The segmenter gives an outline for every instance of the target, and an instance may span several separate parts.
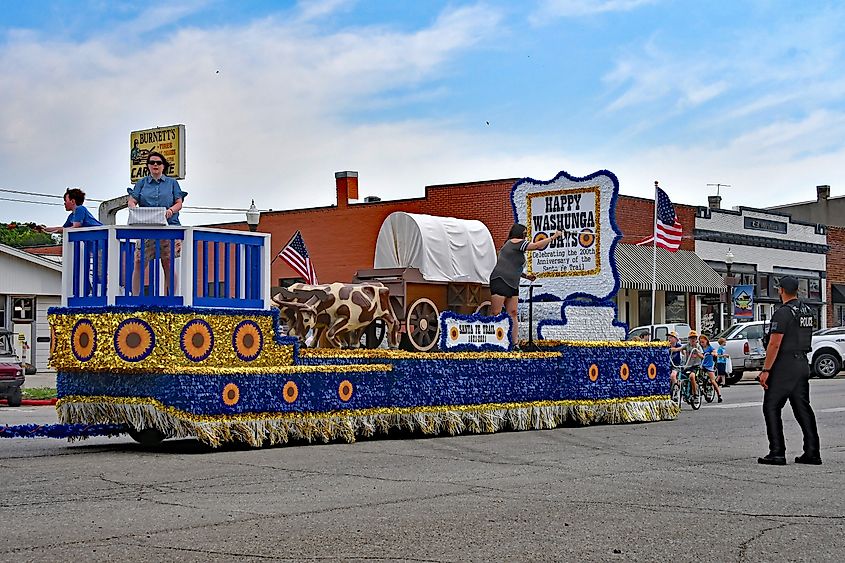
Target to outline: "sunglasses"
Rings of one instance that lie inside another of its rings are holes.
[[[163,161],[148,161],[147,165],[149,166],[162,165],[164,164]]]

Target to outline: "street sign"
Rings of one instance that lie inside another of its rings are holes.
[[[130,151],[130,182],[134,184],[149,173],[145,163],[150,152],[160,152],[169,163],[168,169],[164,172],[167,176],[178,179],[185,179],[185,126],[181,124],[131,132],[129,145]]]

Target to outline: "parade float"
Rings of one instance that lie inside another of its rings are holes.
[[[270,295],[270,235],[196,227],[106,226],[66,232],[62,306],[50,310],[51,364],[57,371],[58,415],[63,424],[87,428],[103,425],[113,433],[124,430],[145,444],[172,437],[194,437],[212,446],[241,441],[256,446],[300,440],[349,440],[399,430],[435,435],[553,428],[565,424],[649,422],[676,418],[678,408],[670,401],[668,363],[664,345],[625,341],[626,327],[617,322],[613,298],[619,285],[612,251],[621,235],[613,216],[619,185],[613,173],[600,171],[580,179],[562,173],[546,183],[525,178],[514,185],[511,196],[515,220],[526,224],[533,241],[559,230],[566,234],[545,251],[530,254],[527,271],[537,275],[538,297],[559,304],[559,316],[540,319],[530,330],[531,350],[514,351],[509,316],[485,317],[486,278],[496,259],[489,233],[475,232],[466,239],[483,250],[472,264],[455,259],[446,236],[435,254],[401,250],[411,232],[424,231],[438,222],[414,217],[395,218],[408,228],[390,229],[395,258],[376,253],[373,270],[359,273],[359,283],[293,288],[286,294]],[[132,296],[133,249],[149,240],[156,246],[181,240],[182,259],[164,264],[171,269],[167,288],[155,263],[141,264],[144,290]],[[378,348],[352,347],[379,323],[389,339]],[[455,278],[425,279],[452,267]],[[306,329],[312,333],[312,348],[304,347]],[[404,339],[408,350],[392,349]]]

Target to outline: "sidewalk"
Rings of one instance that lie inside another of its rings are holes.
[[[35,375],[27,375],[23,387],[24,389],[29,388],[41,388],[45,387],[56,389],[56,376],[55,372],[39,372]]]

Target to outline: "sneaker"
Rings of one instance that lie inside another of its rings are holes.
[[[723,399],[721,395],[718,395],[718,399],[717,401],[718,403],[722,403],[723,401]]]
[[[795,463],[803,464],[820,465],[823,463],[819,455],[810,455],[805,453],[800,456],[795,458]]]
[[[761,457],[757,460],[758,464],[771,465],[786,465],[786,461],[785,456],[779,456],[768,454],[767,456]]]

